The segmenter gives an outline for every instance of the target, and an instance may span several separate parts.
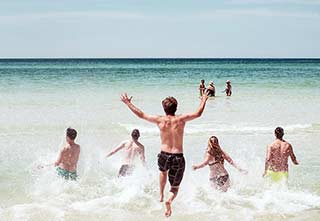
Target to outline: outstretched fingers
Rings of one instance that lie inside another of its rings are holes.
[[[123,93],[125,94],[121,94],[120,97],[121,101],[125,103],[126,104],[130,103],[133,97],[131,95],[130,99],[127,94],[128,93]]]
[[[210,91],[206,90],[208,91],[205,91],[202,95],[202,99],[203,99],[207,100],[209,96]]]

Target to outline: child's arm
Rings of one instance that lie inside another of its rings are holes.
[[[186,114],[181,114],[179,118],[184,121],[187,122],[185,121],[190,121],[194,119],[199,118],[202,114],[204,110],[206,103],[208,99],[208,94],[210,93],[206,92],[208,93],[204,93],[201,98],[201,102],[200,103],[197,111],[192,113]]]
[[[229,162],[232,166],[239,170],[239,172],[246,173],[248,172],[245,170],[244,170],[238,166],[226,152],[222,151],[223,152],[223,156],[225,160]]]
[[[299,164],[293,151],[293,149],[291,145],[290,145],[289,149],[290,153],[289,154],[292,161],[295,165],[298,165]]]
[[[145,157],[145,149],[143,145],[141,147],[140,158],[142,162],[143,166],[147,165],[146,164]]]
[[[62,160],[62,156],[64,151],[64,147],[61,151],[60,149],[56,162],[55,160],[54,166],[59,166],[59,164],[60,164]]]
[[[265,165],[265,169],[263,174],[263,178],[265,176],[269,167],[269,163],[271,156],[271,146],[268,145],[267,147]]]
[[[130,97],[128,97],[127,93],[123,94],[122,93],[121,98],[122,102],[126,104],[129,109],[138,117],[147,121],[158,124],[160,122],[161,118],[160,116],[152,115],[147,114],[142,111],[134,105],[132,104],[131,99],[132,101],[132,96]]]
[[[120,150],[125,147],[126,142],[124,142],[126,141],[122,142],[115,148],[110,152],[108,153],[106,157],[110,157],[111,156]]]
[[[208,164],[212,157],[211,155],[207,153],[205,158],[203,162],[197,165],[193,165],[192,167],[194,171],[195,170],[202,168],[207,165],[208,165]]]

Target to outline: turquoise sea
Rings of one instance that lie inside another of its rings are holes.
[[[146,112],[152,114],[163,114],[161,100],[171,95],[178,99],[178,113],[192,112],[196,110],[200,102],[198,88],[199,80],[214,81],[218,92],[216,97],[209,100],[202,117],[188,124],[185,131],[184,145],[187,167],[178,197],[174,202],[172,220],[320,220],[320,59],[0,59],[0,220],[164,220],[164,205],[158,202],[158,182],[157,155],[160,143],[158,130],[156,126],[136,118],[120,100],[120,94],[126,92],[133,97],[133,103]],[[208,179],[208,167],[194,172],[191,168],[192,164],[200,162],[203,158],[207,140],[212,135],[218,136],[222,148],[241,166],[249,171],[248,175],[242,175],[229,165],[225,166],[231,175],[232,187],[226,194],[211,189]],[[289,162],[289,187],[270,185],[262,176],[267,145],[274,140],[273,131],[276,126],[284,127],[286,140],[292,144],[300,165],[296,166]],[[65,130],[69,125],[78,130],[78,142],[81,146],[81,154],[78,166],[79,182],[66,182],[57,177],[53,165],[38,170],[38,165],[53,163],[64,140]],[[117,179],[117,173],[121,163],[121,153],[107,159],[104,155],[123,140],[128,139],[133,128],[140,128],[142,141],[146,149],[147,169],[139,165],[132,177],[124,179]],[[227,98],[222,92],[228,79],[232,81],[233,95]]]

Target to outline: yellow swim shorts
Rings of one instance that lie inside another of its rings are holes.
[[[284,178],[287,182],[288,178],[288,172],[281,172],[283,171],[276,172],[269,169],[268,169],[266,173],[266,177],[270,178],[271,181],[276,182],[282,181]]]

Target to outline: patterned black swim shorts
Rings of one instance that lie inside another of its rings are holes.
[[[183,154],[184,153],[169,153],[162,151],[158,155],[158,162],[159,170],[163,172],[168,170],[169,181],[171,185],[175,187],[180,185],[181,182],[184,174],[185,166],[185,160]]]

